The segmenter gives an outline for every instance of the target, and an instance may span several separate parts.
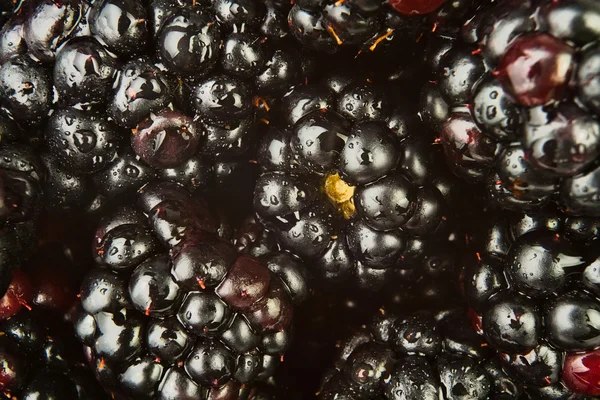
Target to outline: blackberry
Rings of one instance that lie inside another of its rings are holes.
[[[483,3],[480,8],[459,30],[450,25],[445,29],[441,25],[437,36],[431,39],[429,62],[435,78],[422,92],[423,115],[438,132],[450,166],[456,174],[470,181],[484,183],[492,202],[505,209],[528,212],[551,203],[557,204],[570,215],[598,215],[596,176],[598,172],[598,146],[600,135],[599,111],[596,105],[596,82],[598,74],[597,47],[600,31],[583,22],[600,16],[600,9],[596,3],[585,1],[548,1],[505,1],[492,4]]]
[[[325,284],[315,279],[312,283],[312,294],[309,300],[303,304],[295,315],[295,340],[287,351],[285,361],[280,367],[275,377],[279,385],[285,385],[290,392],[298,393],[301,398],[312,398],[318,390],[324,367],[328,365],[335,352],[335,345],[340,338],[348,335],[349,327],[358,326],[371,317],[382,305],[387,309],[401,309],[407,312],[417,309],[445,310],[462,304],[456,278],[457,274],[453,265],[440,253],[440,257],[429,261],[430,268],[425,268],[421,271],[413,270],[402,270],[403,273],[388,279],[392,284],[378,290],[376,295],[366,296],[363,291],[349,290],[347,285],[337,285]],[[368,279],[376,280],[377,276]]]
[[[463,272],[464,290],[472,310],[472,323],[491,346],[499,351],[503,368],[526,384],[542,398],[560,398],[549,393],[571,392],[592,396],[600,396],[600,390],[594,377],[598,372],[597,356],[600,340],[594,316],[600,306],[598,283],[597,219],[590,217],[575,217],[549,212],[542,213],[519,214],[503,216],[495,223],[489,223],[487,231],[478,243],[477,257],[469,258]]]
[[[333,368],[325,374],[323,386],[319,393],[319,399],[484,399],[497,398],[508,399],[527,398],[524,386],[504,372],[493,352],[486,345],[485,341],[471,329],[466,312],[459,308],[437,313],[430,311],[405,312],[397,315],[391,314],[382,309],[370,324],[358,329],[346,339],[337,345],[337,354],[333,361]]]
[[[2,329],[5,334],[0,342],[0,357],[2,361],[3,375],[0,381],[0,398],[7,399],[19,398],[26,399],[40,398],[56,400],[81,400],[85,399],[104,400],[108,399],[91,374],[84,366],[83,362],[74,363],[69,360],[68,352],[70,349],[61,340],[60,336],[39,322],[40,314],[30,311],[23,311],[2,323]]]
[[[45,0],[40,2],[24,2],[0,30],[0,103],[7,114],[21,125],[42,133],[42,160],[49,177],[45,185],[49,208],[96,211],[119,196],[132,195],[145,183],[158,178],[177,181],[195,189],[246,179],[245,170],[258,132],[268,120],[268,111],[282,94],[310,73],[306,55],[287,36],[286,16],[289,6],[268,0],[253,2],[238,0],[220,1],[157,0],[146,2],[140,0],[60,1]]]
[[[412,268],[433,251],[447,252],[459,238],[449,234],[446,224],[448,205],[454,192],[453,181],[436,162],[436,147],[421,126],[416,114],[407,106],[394,109],[379,86],[359,79],[353,80],[337,76],[327,79],[321,85],[311,84],[296,87],[282,99],[281,120],[261,142],[258,154],[262,172],[256,184],[254,207],[259,218],[269,230],[273,231],[281,247],[314,264],[317,274],[339,280],[355,275],[368,286],[371,275],[387,276],[395,268]]]
[[[401,43],[419,40],[425,31],[432,29],[443,20],[455,20],[474,7],[476,1],[466,0],[450,2],[443,0],[424,1],[402,0],[379,1],[369,0],[305,0],[295,2],[288,15],[290,33],[303,45],[314,50],[327,53],[335,53],[342,49],[351,49],[360,53],[372,52],[392,42]]]
[[[31,124],[40,124],[48,114],[51,106],[52,86],[50,77],[47,71],[27,56],[14,56],[3,63],[0,67],[0,103],[11,117],[22,123]]]
[[[84,357],[77,343],[71,326],[61,319],[61,315],[74,301],[76,291],[71,290],[67,277],[68,271],[64,257],[57,265],[51,265],[43,250],[37,258],[28,265],[28,270],[16,270],[7,292],[0,300],[0,330],[3,334],[0,338],[0,399],[17,399],[80,400],[109,400],[86,366]]]
[[[227,393],[232,399],[247,398],[252,382],[270,377],[282,359],[291,339],[293,305],[305,299],[309,294],[303,265],[289,254],[275,252],[261,260],[245,255],[238,255],[234,246],[217,235],[217,225],[206,208],[200,205],[185,188],[175,183],[163,182],[143,186],[137,198],[137,206],[128,206],[102,221],[95,234],[93,254],[97,265],[85,278],[81,287],[81,310],[76,323],[77,334],[86,347],[93,367],[104,387],[112,393],[127,399],[202,397],[216,398]]]

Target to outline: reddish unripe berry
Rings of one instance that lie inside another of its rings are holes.
[[[4,296],[0,300],[0,321],[5,320],[16,314],[24,307],[28,308],[32,297],[32,289],[31,284],[27,276],[21,270],[16,270],[13,274],[12,280]]]
[[[390,6],[400,13],[407,15],[420,15],[429,13],[434,11],[444,4],[446,0],[389,0]]]
[[[600,350],[596,350],[591,352],[578,354],[568,354],[565,358],[563,369],[563,381],[568,388],[574,392],[591,396],[600,396]]]

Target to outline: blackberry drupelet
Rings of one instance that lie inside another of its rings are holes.
[[[13,121],[6,117],[0,115],[0,296],[4,295],[12,278],[12,272],[24,264],[30,256],[30,249],[36,240],[37,221],[43,206],[44,194],[42,188],[44,183],[45,175],[42,164],[24,131]]]
[[[337,285],[317,280],[312,281],[312,297],[295,313],[295,340],[286,353],[285,361],[278,370],[276,376],[277,382],[282,385],[287,383],[288,391],[300,394],[300,399],[313,398],[319,387],[324,366],[329,365],[334,353],[336,341],[348,335],[350,327],[358,326],[366,320],[370,319],[376,310],[383,306],[388,309],[401,309],[407,312],[417,309],[445,310],[462,304],[457,279],[458,273],[450,259],[441,253],[438,257],[431,257],[423,269],[404,270],[392,279],[388,278],[390,284],[378,290],[376,295],[365,295],[364,291],[350,290],[348,285]],[[379,278],[375,277],[369,277],[370,282]]]
[[[456,174],[470,181],[484,183],[493,202],[503,208],[518,211],[530,211],[554,202],[570,215],[600,215],[597,178],[600,135],[597,82],[600,71],[597,46],[600,35],[597,25],[586,23],[600,17],[600,7],[597,3],[585,0],[551,1],[506,1],[490,4],[484,1],[478,11],[459,30],[442,26],[431,40],[429,62],[435,76],[422,92],[423,116],[438,132],[450,166]]]
[[[428,30],[434,30],[438,24],[454,21],[470,11],[478,3],[473,0],[448,1],[442,0],[421,1],[407,0],[391,0],[387,1],[373,0],[301,0],[295,2],[288,15],[289,31],[302,45],[317,51],[327,53],[335,53],[341,50],[349,49],[360,54],[378,50],[391,42],[400,43],[419,41],[421,36]]]
[[[338,280],[355,275],[361,284],[377,286],[376,281],[384,281],[394,268],[412,268],[433,252],[440,254],[451,253],[453,245],[461,240],[446,227],[448,204],[458,187],[437,162],[437,148],[408,104],[394,109],[380,86],[358,79],[354,80],[341,76],[332,76],[323,83],[297,86],[282,99],[281,119],[263,140],[258,151],[259,163],[263,171],[256,184],[254,207],[261,222],[274,233],[281,247],[311,263],[319,275]]]
[[[45,187],[50,208],[96,211],[116,198],[133,194],[145,183],[160,178],[176,181],[195,189],[246,179],[245,172],[258,132],[269,121],[265,117],[277,98],[310,73],[310,59],[287,35],[286,15],[290,6],[271,1],[217,0],[208,1],[176,0],[104,0],[100,1],[74,0],[62,1],[44,0],[39,2],[25,1],[0,31],[0,102],[4,112],[21,125],[42,133],[42,158],[48,177]]]
[[[359,52],[375,50],[382,42],[391,41],[396,35],[402,36],[408,32],[413,41],[425,25],[426,18],[422,15],[432,12],[443,5],[444,0],[431,2],[397,1],[362,1],[306,0],[295,2],[288,15],[288,20],[291,34],[303,45],[314,50],[327,53],[335,53],[341,49],[356,48]]]
[[[463,273],[464,292],[471,307],[473,325],[492,347],[499,351],[502,367],[510,374],[524,383],[541,398],[566,398],[569,392],[592,396],[600,396],[600,387],[596,378],[600,370],[598,355],[600,344],[597,316],[600,309],[598,269],[598,220],[591,217],[574,217],[548,212],[546,213],[503,215],[495,224],[489,223],[487,233],[476,243],[480,251],[466,263]]]
[[[139,192],[136,205],[123,208],[101,223],[96,232],[93,252],[97,267],[86,276],[81,286],[81,311],[76,323],[77,334],[86,347],[91,363],[104,387],[112,393],[125,399],[144,399],[217,398],[246,399],[251,393],[252,382],[270,377],[281,360],[292,336],[292,316],[294,304],[303,301],[308,295],[307,277],[301,262],[287,253],[273,253],[261,259],[238,254],[234,246],[217,235],[217,225],[206,210],[186,189],[175,183],[162,182],[145,185]]]
[[[43,254],[31,262],[28,270],[17,270],[4,297],[0,298],[0,367],[0,398],[8,400],[16,399],[75,400],[105,400],[109,399],[85,365],[84,356],[75,338],[72,327],[62,319],[62,315],[75,299],[76,290],[71,290],[68,277],[69,271],[65,266],[69,263],[63,259],[49,270],[48,258]]]
[[[319,399],[346,399],[351,400],[394,399],[527,399],[524,386],[504,372],[484,340],[471,329],[467,315],[462,309],[452,309],[437,313],[430,311],[405,312],[397,315],[388,314],[383,308],[368,326],[364,325],[339,344],[332,368],[325,376],[323,386],[319,393]]]

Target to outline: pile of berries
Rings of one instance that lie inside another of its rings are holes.
[[[0,0],[0,400],[253,400],[590,399],[600,396],[600,2],[587,0]]]

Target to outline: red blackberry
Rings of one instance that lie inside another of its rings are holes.
[[[356,330],[350,337],[338,344],[338,353],[333,362],[333,369],[325,375],[323,386],[319,394],[319,399],[391,399],[526,399],[525,387],[505,373],[484,341],[470,328],[467,314],[460,309],[454,309],[436,314],[427,310],[391,315],[382,308],[372,323]]]
[[[281,121],[263,140],[258,152],[260,165],[263,171],[256,184],[254,206],[258,216],[268,229],[272,230],[283,248],[313,263],[318,274],[340,280],[353,275],[367,285],[375,283],[368,277],[376,275],[384,279],[396,268],[412,268],[433,252],[445,252],[452,247],[445,224],[448,203],[456,188],[436,162],[436,150],[431,139],[422,133],[420,122],[409,106],[394,109],[379,86],[365,81],[334,77],[319,85],[305,85],[294,88],[282,100]]]
[[[302,301],[308,293],[304,268],[296,259],[286,253],[274,253],[261,260],[237,253],[234,246],[219,237],[216,232],[217,226],[207,211],[182,187],[174,183],[164,182],[144,186],[139,193],[136,207],[124,207],[102,222],[95,233],[94,257],[98,266],[87,275],[81,287],[81,312],[76,323],[77,334],[87,348],[91,363],[104,387],[111,392],[126,399],[202,397],[217,398],[226,394],[231,399],[247,398],[252,382],[272,375],[290,342],[293,304]]]
[[[544,205],[553,202],[559,204],[570,215],[598,215],[596,176],[598,172],[598,146],[600,135],[599,111],[596,105],[596,81],[600,70],[596,43],[600,37],[600,30],[584,21],[600,17],[600,7],[595,3],[584,0],[552,1],[509,1],[483,4],[478,12],[462,26],[461,31],[439,28],[440,35],[432,39],[429,63],[435,75],[434,80],[422,93],[423,115],[438,132],[450,165],[455,173],[473,182],[484,182],[492,201],[503,208],[521,211],[535,210]]]
[[[463,273],[464,292],[472,308],[473,324],[491,346],[499,351],[503,369],[524,383],[541,398],[560,398],[549,393],[566,393],[570,391],[584,395],[597,396],[600,390],[595,377],[600,368],[597,358],[600,336],[595,315],[600,309],[598,282],[597,219],[584,217],[567,217],[549,214],[520,214],[509,217],[502,216],[498,223],[491,224],[488,231],[478,244],[481,250],[468,261]]]

